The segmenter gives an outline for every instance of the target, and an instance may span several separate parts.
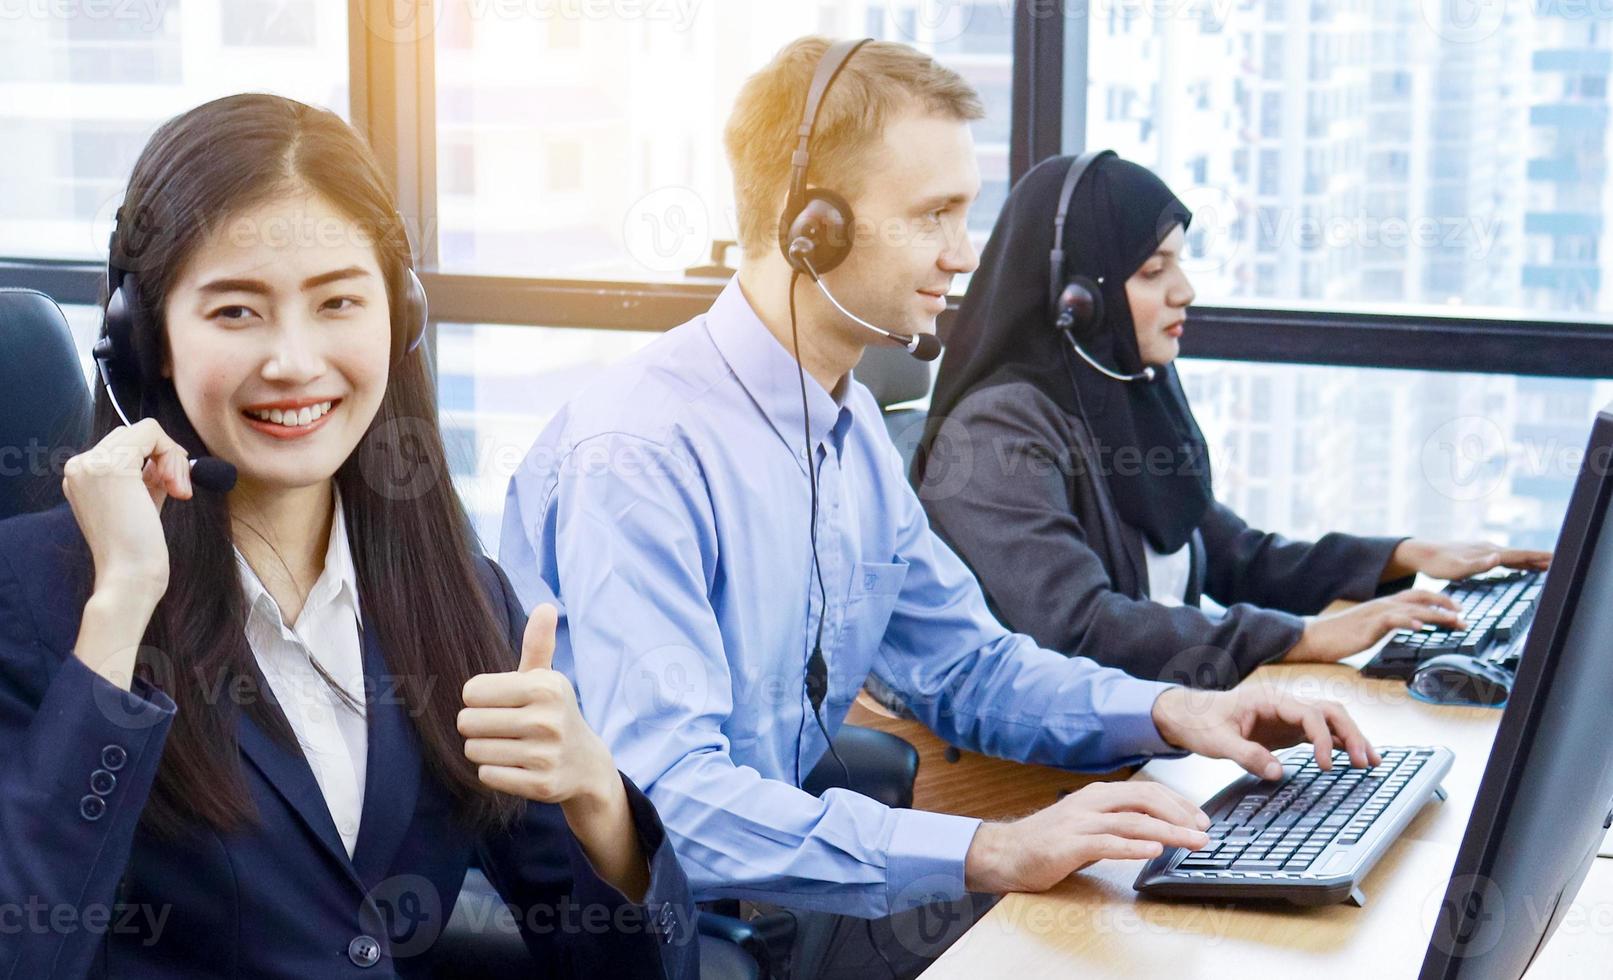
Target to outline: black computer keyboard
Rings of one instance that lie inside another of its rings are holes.
[[[1523,647],[1523,640],[1535,612],[1542,586],[1540,571],[1514,571],[1451,582],[1442,591],[1460,603],[1468,630],[1458,631],[1429,626],[1419,631],[1397,630],[1361,672],[1364,676],[1409,679],[1420,664],[1440,654],[1458,654],[1484,659],[1509,670],[1515,670]]]
[[[1431,798],[1444,799],[1440,784],[1455,758],[1449,749],[1434,746],[1381,748],[1382,764],[1369,769],[1351,768],[1346,754],[1335,751],[1333,768],[1325,772],[1317,765],[1312,747],[1300,746],[1278,754],[1286,769],[1282,781],[1266,781],[1246,775],[1222,790],[1203,808],[1212,821],[1207,848],[1189,853],[1177,847],[1146,863],[1135,884],[1137,891],[1163,896],[1213,898],[1271,898],[1304,905],[1330,904],[1348,899],[1362,900],[1357,884],[1421,807]]]

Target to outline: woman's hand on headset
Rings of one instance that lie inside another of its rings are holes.
[[[169,495],[188,500],[192,494],[188,458],[184,448],[166,434],[155,420],[147,419],[113,430],[92,448],[70,459],[64,469],[63,490],[92,554],[95,572],[93,593],[86,606],[75,654],[95,671],[126,689],[130,686],[139,640],[169,582],[169,556],[160,519],[161,507]]]

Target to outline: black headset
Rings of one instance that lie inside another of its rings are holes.
[[[1052,244],[1049,259],[1050,308],[1054,311],[1054,327],[1061,331],[1083,331],[1103,318],[1102,280],[1079,274],[1065,274],[1064,230],[1069,210],[1076,190],[1093,163],[1102,158],[1116,155],[1112,149],[1086,152],[1074,160],[1066,172],[1061,188],[1055,215]]]
[[[838,41],[827,49],[819,63],[809,89],[798,133],[798,144],[791,158],[792,173],[788,197],[779,224],[779,246],[790,267],[814,280],[843,263],[851,251],[854,216],[850,205],[842,195],[826,188],[808,188],[809,146],[820,105],[829,88],[852,55],[872,38]]]
[[[808,188],[809,146],[819,108],[826,93],[852,55],[872,38],[838,41],[828,47],[819,62],[809,88],[798,133],[798,144],[791,158],[792,172],[789,193],[780,221],[779,247],[796,275],[806,275],[828,294],[819,277],[844,262],[851,250],[854,215],[845,197],[826,188]],[[818,484],[809,431],[809,416],[804,369],[800,362],[794,299],[795,275],[790,285],[790,315],[802,400],[805,451],[811,498],[809,538],[821,609],[815,637],[804,667],[804,681],[811,712],[845,778],[846,785],[850,784],[849,771],[835,748],[821,714],[828,687],[828,667],[822,651],[823,632],[829,609],[817,546]],[[908,343],[910,352],[919,342],[913,337],[895,338]],[[796,785],[801,785],[798,747]],[[896,337],[879,328],[864,324],[877,332]],[[806,730],[803,716],[801,733]]]
[[[1051,323],[1066,339],[1076,354],[1092,368],[1110,379],[1123,382],[1152,381],[1156,375],[1155,368],[1148,366],[1138,373],[1120,373],[1104,366],[1084,350],[1077,339],[1077,335],[1103,320],[1104,308],[1101,288],[1103,279],[1065,271],[1064,229],[1075,192],[1091,166],[1101,159],[1118,156],[1113,150],[1094,150],[1077,157],[1067,169],[1061,188],[1055,215],[1052,245],[1049,256],[1049,308],[1052,313]]]
[[[113,230],[109,240],[106,279],[108,298],[101,331],[93,352],[99,375],[115,408],[126,424],[131,422],[115,389],[121,389],[143,416],[148,383],[156,366],[142,362],[134,343],[139,305],[138,275],[117,263],[118,226],[122,220],[122,208],[115,213]],[[394,349],[399,351],[397,361],[419,347],[425,335],[429,317],[425,291],[414,270],[412,248],[405,266],[404,289],[400,307],[392,313]]]

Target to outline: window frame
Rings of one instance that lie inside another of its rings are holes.
[[[703,311],[722,288],[720,280],[692,279],[682,282],[606,281],[445,273],[438,269],[435,33],[399,41],[379,38],[368,25],[387,22],[389,0],[348,0],[350,117],[374,148],[414,241],[416,264],[432,302],[427,352],[435,363],[436,323],[486,323],[530,327],[570,326],[617,330],[663,331]],[[1195,305],[1195,328],[1184,337],[1182,356],[1242,361],[1576,378],[1613,378],[1613,318],[1521,318],[1446,314],[1386,307],[1381,313],[1320,308]],[[1067,17],[1062,0],[1015,0],[1009,151],[1011,184],[1043,158],[1085,149],[1087,19]],[[0,256],[0,287],[36,288],[64,304],[99,304],[105,272],[100,263]],[[416,16],[436,18],[436,0],[422,0]],[[955,314],[959,297],[953,296],[942,324]]]

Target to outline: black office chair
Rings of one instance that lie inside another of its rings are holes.
[[[537,968],[520,936],[513,915],[481,870],[473,867],[468,873],[451,918],[432,947],[435,980],[526,980],[536,974]],[[702,980],[762,980],[757,960],[738,945],[718,936],[702,934],[699,938]]]
[[[868,387],[882,411],[888,432],[902,456],[905,470],[910,468],[914,451],[922,435],[926,414],[923,409],[891,407],[925,398],[929,394],[931,382],[930,365],[917,360],[900,348],[884,346],[869,346],[853,373],[856,379]]]
[[[834,739],[835,749],[850,776],[849,785],[834,758],[828,755],[818,762],[803,781],[803,789],[819,797],[830,788],[847,788],[894,808],[911,808],[920,757],[914,747],[900,737],[876,730],[848,724],[843,726]]]
[[[62,471],[67,459],[84,447],[89,435],[91,398],[66,319],[57,305],[46,295],[30,289],[0,288],[0,518],[47,509],[63,501]]]

